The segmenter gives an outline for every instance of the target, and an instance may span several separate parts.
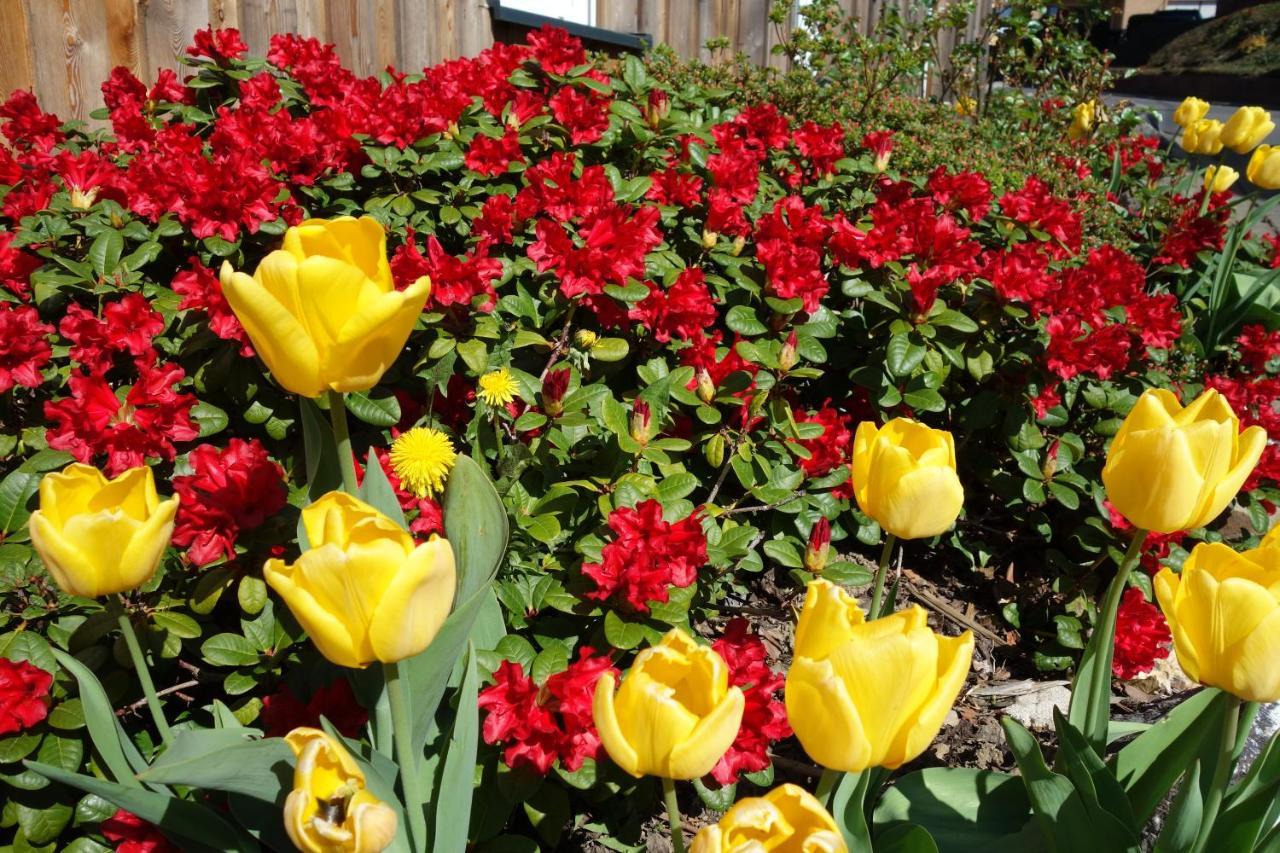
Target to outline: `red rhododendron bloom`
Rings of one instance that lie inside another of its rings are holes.
[[[186,54],[197,57],[207,57],[215,60],[220,64],[225,64],[229,60],[238,59],[246,53],[248,48],[241,38],[238,29],[232,28],[221,29],[205,28],[197,31],[193,38],[193,44],[187,47]]]
[[[575,88],[566,86],[558,90],[551,98],[549,104],[554,118],[570,132],[570,143],[575,145],[588,144],[599,140],[609,125],[609,98],[594,91],[581,91]]]
[[[633,306],[629,312],[629,318],[638,321],[653,333],[656,340],[666,342],[674,338],[688,340],[703,329],[712,326],[718,318],[714,302],[705,282],[705,275],[700,268],[689,268],[681,271],[674,283],[666,291],[652,282],[646,282],[650,295]]]
[[[668,602],[670,586],[687,587],[696,580],[698,569],[707,562],[706,541],[697,511],[681,521],[669,523],[664,520],[662,504],[655,500],[644,500],[634,508],[618,507],[609,514],[608,524],[614,534],[614,540],[603,546],[600,563],[584,563],[581,572],[595,582],[597,589],[584,593],[586,598],[602,601],[615,597],[629,609],[642,613],[649,612],[648,602]]]
[[[1203,216],[1200,212],[1204,190],[1189,198],[1175,196],[1173,201],[1183,208],[1166,233],[1154,261],[1155,263],[1190,268],[1201,251],[1221,251],[1224,245],[1226,224],[1230,216],[1231,207],[1218,202],[1216,194]]]
[[[1049,250],[1054,258],[1061,258],[1079,251],[1082,237],[1082,221],[1080,216],[1073,212],[1069,203],[1052,195],[1047,184],[1037,177],[1033,176],[1028,178],[1022,189],[1005,193],[999,200],[1001,209],[1005,215],[1031,229],[1048,234],[1051,239]]]
[[[562,28],[546,25],[528,35],[527,41],[537,62],[549,73],[562,75],[586,62],[586,55],[582,43]]]
[[[1124,370],[1129,363],[1131,342],[1127,329],[1122,325],[1105,325],[1098,329],[1086,332],[1078,318],[1057,316],[1049,319],[1045,327],[1050,339],[1046,355],[1046,365],[1064,380],[1082,374],[1090,374],[1104,380]]]
[[[304,704],[293,691],[282,683],[273,694],[263,697],[263,704],[259,719],[267,737],[281,737],[297,727],[320,727],[322,716],[348,737],[358,737],[361,729],[368,722],[368,711],[359,705],[347,679],[339,676],[331,684],[317,689]]]
[[[794,139],[797,150],[811,165],[811,174],[816,177],[825,177],[835,172],[835,163],[844,156],[844,131],[838,122],[828,126],[823,126],[811,121],[807,121],[794,131]]]
[[[111,368],[116,354],[127,354],[142,362],[154,362],[154,351],[151,346],[152,339],[164,329],[164,319],[140,293],[130,293],[120,300],[109,304],[102,310],[103,316],[100,320],[95,313],[77,304],[70,305],[59,325],[59,332],[71,342],[70,357],[92,373],[99,374]]]
[[[991,282],[997,294],[1005,301],[1026,303],[1035,313],[1039,313],[1055,283],[1048,270],[1050,258],[1041,251],[1041,243],[1026,241],[1015,244],[1005,251],[993,250],[985,254],[982,260],[982,275]]]
[[[804,310],[811,313],[817,310],[829,287],[821,265],[825,243],[832,229],[818,206],[806,207],[798,196],[790,196],[776,203],[772,210],[758,221],[755,235],[757,255],[765,268],[768,292],[782,299],[801,298]]]
[[[218,276],[194,256],[189,259],[189,269],[178,272],[172,280],[170,288],[183,297],[178,310],[199,310],[206,315],[209,328],[218,338],[239,343],[239,354],[250,358],[254,353],[247,334],[239,320],[230,307],[223,294]]]
[[[113,816],[101,822],[100,831],[108,841],[114,843],[117,853],[178,853],[179,848],[170,843],[157,827],[122,809],[118,809]]]
[[[23,249],[12,245],[16,234],[7,232],[0,232],[0,287],[19,297],[25,297],[30,291],[30,274],[43,265],[42,260]]]
[[[887,166],[894,146],[893,139],[893,131],[881,130],[866,133],[861,141],[861,145],[874,155],[876,170],[883,171]]]
[[[973,172],[948,173],[946,166],[938,166],[930,176],[927,186],[936,204],[943,209],[954,211],[964,211],[972,221],[983,218],[989,210],[992,196],[989,182],[980,174]]]
[[[768,652],[759,637],[751,633],[746,619],[736,618],[728,623],[721,637],[711,647],[723,658],[730,672],[730,684],[738,686],[743,690],[745,701],[742,724],[734,742],[710,773],[722,786],[735,783],[741,773],[758,772],[768,767],[771,761],[767,752],[771,743],[789,737],[792,732],[787,720],[784,703],[777,695],[784,685],[785,677],[770,668],[766,660]]]
[[[242,532],[254,529],[283,508],[287,501],[283,468],[269,457],[265,449],[256,439],[247,442],[233,437],[224,449],[202,444],[187,455],[192,474],[173,477],[173,489],[181,497],[173,538],[174,545],[188,548],[187,554],[193,563],[203,566],[222,558],[232,559],[235,555],[235,543]]]
[[[851,416],[841,414],[829,405],[829,400],[813,414],[795,413],[794,417],[796,424],[813,423],[822,425],[823,433],[815,438],[790,440],[809,452],[808,458],[801,458],[797,461],[808,477],[819,478],[825,476],[839,466],[847,464],[852,446],[853,435],[850,429]]]
[[[1164,616],[1158,607],[1147,601],[1141,589],[1131,587],[1124,592],[1117,615],[1114,646],[1113,673],[1117,678],[1129,679],[1150,671],[1157,661],[1168,657],[1170,650],[1171,634]]]
[[[541,220],[536,227],[537,240],[528,247],[528,256],[536,262],[539,272],[552,271],[560,277],[560,291],[566,297],[587,294],[600,295],[607,284],[624,285],[628,278],[643,279],[645,271],[645,255],[661,242],[663,236],[657,226],[660,213],[654,206],[634,210],[622,205],[617,205],[583,225],[577,234],[583,245],[579,247],[563,226],[556,222]]]
[[[654,173],[650,176],[652,182],[646,193],[646,198],[662,205],[670,205],[685,208],[693,207],[701,203],[702,177],[678,171],[674,166]]]
[[[508,126],[501,137],[494,138],[479,132],[473,139],[469,147],[464,161],[467,168],[486,176],[498,175],[507,171],[512,163],[520,163],[525,162],[520,147],[518,131]]]
[[[1280,354],[1280,330],[1270,331],[1260,324],[1246,324],[1236,340],[1243,363],[1252,371],[1260,374],[1266,372],[1269,361]]]
[[[52,674],[25,661],[17,661],[0,657],[0,736],[12,734],[34,726],[46,718],[50,705],[49,692],[52,682]]]
[[[579,175],[575,175],[576,156],[572,153],[556,152],[546,159],[532,165],[524,172],[523,177],[527,184],[517,193],[514,217],[517,222],[521,222],[541,212],[557,222],[583,221],[615,207],[613,188],[602,166],[597,165],[584,167]]]
[[[46,152],[65,139],[60,129],[62,122],[57,116],[42,112],[34,94],[27,90],[15,90],[0,106],[0,119],[3,126],[0,131],[13,147],[17,149]]]
[[[598,758],[601,742],[594,724],[592,706],[595,684],[605,672],[619,674],[607,655],[596,656],[593,648],[581,647],[576,660],[564,671],[550,675],[541,687],[528,677],[519,663],[504,660],[494,674],[495,683],[481,691],[478,698],[478,706],[487,712],[482,728],[483,740],[492,745],[505,745],[503,760],[510,767],[529,766],[546,775],[557,759],[570,772],[578,770],[586,760]]]
[[[7,302],[0,302],[0,395],[17,385],[34,388],[44,382],[40,369],[50,360],[52,349],[47,337],[55,331],[52,326],[40,322],[36,309],[29,306],[17,306]]]

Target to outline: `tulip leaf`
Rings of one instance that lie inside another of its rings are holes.
[[[401,419],[401,410],[399,402],[395,396],[390,394],[373,398],[364,392],[346,392],[345,403],[347,408],[357,419],[373,426],[384,427],[394,426]]]
[[[1246,776],[1230,790],[1205,845],[1205,850],[1254,850],[1262,833],[1273,829],[1275,822],[1272,816],[1280,801],[1280,738],[1273,736],[1262,753],[1254,762]]]
[[[840,830],[849,853],[872,853],[870,830],[866,817],[865,799],[867,791],[870,786],[872,770],[855,773],[844,773],[833,792],[830,810]]]
[[[169,795],[69,772],[49,765],[29,761],[24,763],[26,767],[51,780],[98,796],[158,827],[169,837],[182,842],[181,849],[195,853],[225,853],[229,851],[255,851],[257,847],[250,838],[241,835],[215,812],[207,807]]]
[[[457,712],[446,749],[436,790],[432,848],[437,853],[451,853],[466,849],[469,823],[459,817],[471,814],[479,727],[477,698],[478,690],[478,676],[474,643],[469,643],[466,654],[465,673],[458,693]]]
[[[53,653],[61,666],[75,677],[78,685],[87,727],[94,746],[107,769],[123,787],[136,788],[140,786],[126,757],[118,732],[117,721],[114,709],[96,676],[78,660],[66,652],[54,648]]]
[[[274,803],[281,801],[284,792],[289,790],[293,763],[292,753],[281,739],[249,740],[244,729],[198,729],[177,732],[172,743],[150,768],[138,775],[139,780],[172,785],[182,785],[237,793]]]
[[[359,497],[405,530],[409,529],[399,500],[374,450],[370,448],[366,461],[365,472],[359,491]]]
[[[966,853],[981,849],[997,849],[1005,853],[1036,853],[1043,850],[1043,840],[1033,817],[1024,786],[1018,777],[994,771],[965,768],[930,768],[900,777],[885,793],[875,808],[874,817],[878,845],[885,829],[898,825],[919,825],[928,830],[936,841],[940,853]]]
[[[939,853],[939,847],[930,833],[923,826],[912,824],[899,824],[876,836],[874,844],[876,853]]]
[[[1101,808],[1132,831],[1137,827],[1130,803],[1122,787],[1100,757],[1084,739],[1080,732],[1071,726],[1056,706],[1053,711],[1056,731],[1059,741],[1059,759],[1078,792],[1089,792],[1088,796],[1082,795],[1086,807],[1092,812],[1095,807]]]
[[[1192,848],[1200,828],[1203,816],[1203,800],[1200,789],[1200,764],[1197,760],[1185,776],[1181,788],[1170,809],[1165,825],[1158,839],[1153,853],[1184,853]],[[1238,848],[1211,848],[1214,849],[1249,849],[1247,846]]]

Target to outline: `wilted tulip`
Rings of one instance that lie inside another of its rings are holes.
[[[359,669],[375,661],[391,663],[416,655],[430,644],[451,610],[456,584],[455,558],[449,542],[433,534],[427,542],[416,546],[411,535],[371,506],[345,493],[330,492],[302,510],[302,521],[310,547],[291,565],[277,558],[266,561],[263,577],[281,596],[320,652],[335,664]]]
[[[1239,177],[1239,173],[1234,169],[1228,166],[1218,165],[1206,169],[1204,180],[1204,186],[1206,190],[1215,193],[1225,192],[1234,184]]]
[[[1239,108],[1228,120],[1221,130],[1220,139],[1222,144],[1239,154],[1246,154],[1260,143],[1264,142],[1275,129],[1275,125],[1268,111],[1256,106],[1245,106]]]
[[[1261,188],[1271,190],[1280,189],[1280,146],[1259,145],[1254,151],[1246,168],[1246,174],[1250,182]]]
[[[161,502],[156,490],[153,473],[149,467],[133,467],[110,481],[93,466],[73,463],[60,472],[45,474],[39,485],[40,505],[27,521],[31,542],[57,584],[68,594],[94,597],[132,590],[151,579],[170,540],[179,499],[176,495]]]
[[[854,773],[875,766],[894,768],[920,755],[937,734],[969,671],[974,644],[970,631],[956,637],[939,636],[928,627],[926,610],[916,605],[868,623],[856,600],[840,588],[822,579],[810,582],[795,636],[795,656],[786,678],[785,699],[789,722],[808,755],[821,766]]]
[[[1210,108],[1210,103],[1194,97],[1186,97],[1174,112],[1173,118],[1174,122],[1184,128],[1205,118]]]
[[[1180,146],[1189,153],[1208,155],[1216,155],[1221,151],[1224,143],[1220,140],[1220,135],[1223,129],[1222,123],[1216,120],[1208,119],[1201,119],[1186,125],[1179,142]]]
[[[659,644],[639,653],[618,689],[614,674],[606,672],[596,684],[592,713],[603,745],[613,762],[633,776],[654,775],[670,779],[692,779],[707,775],[736,739],[744,711],[744,696],[739,687],[728,685],[728,666],[712,648],[700,645],[678,628],[667,633]]]
[[[1113,439],[1102,474],[1107,495],[1113,506],[1131,523],[1145,530],[1168,533],[1204,526],[1226,508],[1251,473],[1266,446],[1267,436],[1262,428],[1254,425],[1241,432],[1238,419],[1224,397],[1211,388],[1184,408],[1169,390],[1148,388],[1137,401]]]
[[[954,441],[950,432],[930,428],[911,419],[895,418],[879,429],[871,422],[860,423],[855,435],[852,460],[852,475],[855,497],[860,508],[886,531],[902,539],[928,538],[944,532],[954,523],[963,505],[963,490],[957,475]]]
[[[424,275],[401,292],[395,289],[386,254],[383,226],[369,216],[358,219],[343,216],[330,220],[311,219],[286,230],[281,249],[266,255],[252,277],[223,263],[220,279],[226,299],[245,328],[253,344],[278,382],[290,392],[316,398],[328,391],[364,391],[374,386],[402,350],[430,292],[430,280]]]
[[[1200,543],[1185,560],[1180,574],[1163,568],[1153,580],[1157,599],[1168,621],[1179,663],[1190,679],[1219,688],[1247,701],[1272,702],[1280,700],[1280,577],[1280,547],[1273,541],[1258,548],[1238,554],[1222,543]]]
[[[390,845],[396,837],[398,820],[394,810],[379,800],[365,788],[365,776],[353,758],[336,738],[316,728],[295,728],[284,739],[297,758],[292,789],[286,799],[284,809],[284,827],[291,841],[302,853],[377,853]]]
[[[847,849],[838,827],[831,815],[815,797],[799,786],[788,783],[775,788],[761,797],[751,797],[740,800],[721,817],[718,823],[706,826],[697,833],[691,845],[691,853],[751,853],[769,851],[804,853],[844,853]]]

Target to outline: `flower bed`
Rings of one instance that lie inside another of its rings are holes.
[[[683,774],[622,758],[636,652],[716,672],[715,703],[738,702],[742,724],[699,776],[696,791],[715,810],[774,779],[773,757],[803,725],[783,707],[784,663],[752,627],[752,611],[799,604],[814,577],[858,590],[874,582],[866,557],[896,534],[920,571],[957,573],[1039,669],[1068,669],[1081,653],[1107,576],[1096,570],[1131,532],[1103,486],[1106,445],[1146,388],[1217,389],[1246,425],[1276,430],[1278,316],[1256,293],[1277,262],[1277,237],[1228,227],[1236,200],[1183,179],[1126,115],[1094,116],[1058,102],[1034,105],[1023,129],[1050,149],[990,173],[954,168],[885,114],[824,124],[686,81],[659,85],[640,59],[601,60],[555,29],[408,77],[356,78],[315,40],[276,35],[266,61],[248,57],[234,30],[202,32],[188,51],[189,78],[164,73],[150,90],[121,68],[104,85],[110,131],[65,125],[20,91],[0,107],[7,147],[0,150],[0,359],[4,620],[0,643],[0,766],[7,797],[3,820],[30,848],[162,843],[113,788],[73,790],[20,762],[112,778],[170,750],[161,723],[144,717],[148,668],[177,732],[252,726],[271,738],[326,723],[353,742],[294,735],[275,759],[333,761],[364,736],[389,765],[390,715],[371,661],[397,662],[406,638],[340,644],[325,632],[326,607],[299,603],[289,579],[300,548],[361,525],[361,511],[320,502],[340,486],[404,521],[398,560],[439,534],[474,548],[501,546],[495,522],[471,501],[495,484],[511,541],[459,583],[494,569],[493,598],[477,599],[455,657],[463,660],[439,720],[419,719],[415,745],[481,741],[477,759],[442,759],[432,809],[471,807],[471,764],[484,794],[447,837],[493,850],[578,844],[588,836],[636,841],[659,789],[626,773]],[[172,545],[159,563],[89,555],[63,573],[41,567],[52,535],[27,522],[37,503],[49,520],[55,471],[75,461],[130,478],[143,465],[172,512]],[[857,468],[879,438],[857,426],[911,416],[951,434],[930,442],[930,480],[904,499]],[[1168,638],[1147,573],[1137,572],[1121,607],[1120,677],[1147,670]],[[1155,529],[1143,567],[1179,566],[1196,540],[1215,540],[1225,502]],[[1280,474],[1275,446],[1263,446],[1238,502],[1263,532]],[[266,847],[283,843],[277,822],[202,777],[200,784]],[[616,729],[601,730],[597,684],[620,682]],[[103,750],[103,710],[115,709],[127,735],[114,762]],[[918,608],[893,615],[912,642],[934,637]],[[412,612],[415,631],[434,636],[448,611]],[[956,134],[970,133],[968,117],[921,106]],[[960,684],[943,672],[935,701],[944,713]],[[920,754],[913,743],[871,763],[894,767]],[[307,523],[308,505],[344,520]],[[422,842],[403,786],[409,838]],[[948,636],[934,654],[960,661]],[[136,569],[123,585],[101,574]],[[317,256],[346,264],[314,272]]]

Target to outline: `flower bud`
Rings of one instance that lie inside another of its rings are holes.
[[[779,353],[778,363],[781,370],[785,372],[794,367],[798,360],[797,344],[798,342],[796,333],[793,329],[789,335],[787,340],[782,347]]]
[[[1280,189],[1280,146],[1259,145],[1254,151],[1247,166],[1246,173],[1250,182],[1261,188],[1271,190]]]
[[[666,91],[659,89],[654,89],[649,92],[645,114],[647,123],[652,130],[657,130],[661,121],[667,117],[670,111],[670,100]]]
[[[563,399],[567,391],[572,371],[566,367],[547,372],[542,383],[541,392],[543,407],[546,414],[552,417],[560,415],[563,411]]]
[[[716,384],[708,371],[703,367],[698,367],[696,371],[697,395],[702,402],[709,405],[715,399],[716,389]]]
[[[1051,480],[1056,472],[1057,468],[1057,460],[1060,449],[1060,441],[1055,440],[1049,445],[1041,471],[1043,479],[1047,482]]]
[[[820,574],[826,566],[829,554],[831,535],[830,522],[824,517],[820,517],[811,529],[804,559],[804,568],[814,574]]]
[[[725,438],[722,433],[717,433],[710,438],[707,442],[704,449],[704,456],[707,462],[712,466],[717,468],[723,464],[726,446]]]
[[[702,234],[701,243],[702,247],[706,250],[709,250],[715,247],[719,237],[718,233],[705,228]]]
[[[1238,171],[1228,166],[1220,165],[1207,168],[1204,178],[1204,187],[1208,192],[1219,193],[1227,191],[1236,181],[1239,177]]]
[[[77,186],[72,186],[70,192],[70,198],[71,206],[77,210],[86,210],[92,207],[96,200],[98,192],[96,187],[85,190]]]
[[[598,334],[592,330],[584,329],[580,329],[575,334],[574,340],[578,347],[585,350],[588,350],[595,345],[599,338]]]
[[[745,237],[741,235],[736,237],[731,245],[731,255],[735,257],[739,256],[745,246]]]
[[[646,445],[652,436],[652,422],[650,405],[645,401],[637,399],[634,403],[630,422],[630,433],[633,440],[642,445]]]

